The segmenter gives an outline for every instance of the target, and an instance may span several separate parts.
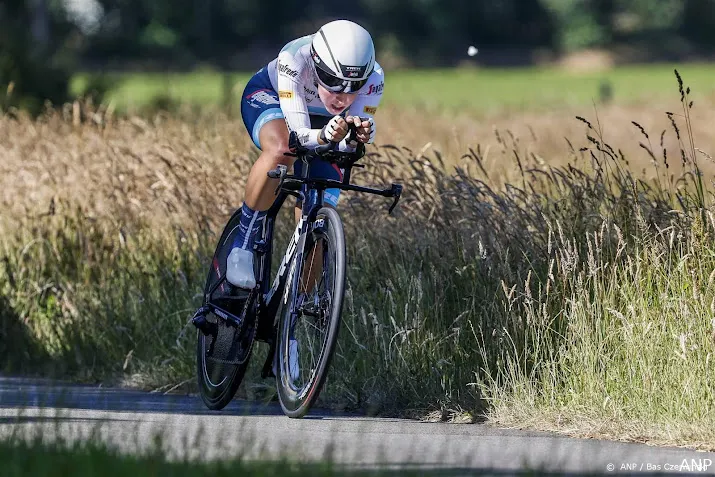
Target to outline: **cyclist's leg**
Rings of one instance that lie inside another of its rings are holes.
[[[271,120],[262,125],[259,133],[261,152],[258,158],[251,168],[247,181],[245,195],[245,202],[252,210],[264,211],[271,207],[276,197],[275,190],[279,179],[272,179],[268,177],[268,171],[275,169],[280,164],[290,167],[295,159],[283,154],[289,151],[288,147],[289,135],[285,120],[281,118]]]
[[[244,123],[254,143],[262,151],[251,168],[247,180],[240,223],[233,241],[227,264],[227,278],[232,284],[244,288],[252,288],[255,284],[252,249],[256,234],[261,227],[266,211],[272,204],[275,198],[275,179],[268,178],[267,174],[279,164],[291,165],[292,159],[283,155],[288,149],[288,130],[280,107],[277,93],[271,87],[267,72],[264,68],[249,81],[242,96],[241,111]]]
[[[312,290],[318,281],[323,271],[323,242],[316,244],[307,258],[306,265],[301,278],[301,292],[308,293]],[[310,177],[315,178],[320,178],[341,181],[343,177],[343,171],[339,169],[336,165],[319,159],[315,159],[311,162]],[[332,188],[324,190],[324,206],[337,208],[340,195],[340,189],[336,188]],[[312,127],[323,127],[320,123],[321,118],[315,118],[311,117]],[[296,221],[300,219],[302,212],[298,203],[295,210]],[[296,174],[300,174],[303,164],[297,161],[294,166],[296,170]]]
[[[256,211],[265,211],[271,206],[275,198],[274,190],[278,179],[270,179],[267,175],[270,170],[275,169],[280,163],[290,167],[294,159],[283,154],[288,151],[289,133],[279,102],[278,95],[272,88],[266,69],[263,69],[252,78],[245,88],[241,103],[241,111],[245,126],[254,143],[261,152],[258,158],[251,168],[247,180],[244,199],[247,206]]]

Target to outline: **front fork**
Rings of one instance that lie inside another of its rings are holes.
[[[259,329],[263,328],[265,335],[264,341],[269,344],[269,349],[261,373],[262,378],[276,377],[273,371],[273,363],[276,356],[278,345],[278,335],[281,331],[277,328],[280,326],[280,319],[276,319],[276,314],[281,307],[281,302],[285,300],[288,296],[292,297],[291,303],[283,303],[283,307],[289,306],[294,311],[297,294],[298,281],[294,280],[295,273],[301,273],[301,263],[304,250],[306,233],[308,229],[308,221],[303,221],[303,230],[300,230],[299,235],[293,257],[287,268],[289,271],[284,280],[283,284],[276,289],[269,302],[261,301],[259,308]],[[291,319],[293,325],[296,319]]]

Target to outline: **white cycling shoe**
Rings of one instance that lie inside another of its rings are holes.
[[[254,271],[254,254],[250,251],[236,247],[231,250],[227,260],[226,278],[231,284],[239,288],[246,289],[253,289],[256,285],[256,281]]]
[[[289,339],[289,373],[292,383],[298,380],[300,376],[300,372],[298,356],[298,342],[294,339]],[[278,364],[277,353],[273,361],[273,374],[277,376],[277,362]]]
[[[291,379],[294,382],[298,380],[300,376],[299,362],[298,355],[298,342],[294,339],[289,339],[289,371]]]

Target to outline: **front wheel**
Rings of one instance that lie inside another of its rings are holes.
[[[319,210],[315,221],[311,224],[305,237],[305,246],[299,248],[299,253],[293,260],[280,306],[279,339],[277,353],[277,390],[282,409],[287,416],[295,418],[304,417],[318,397],[326,378],[338,335],[344,293],[346,260],[343,224],[337,212],[333,208],[324,207]]]

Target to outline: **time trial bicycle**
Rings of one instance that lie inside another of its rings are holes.
[[[235,212],[226,225],[214,253],[204,290],[202,305],[191,319],[197,329],[197,368],[199,393],[207,407],[214,410],[222,409],[232,400],[245,374],[255,341],[268,342],[269,351],[262,370],[262,378],[275,376],[277,393],[283,412],[290,417],[303,417],[315,402],[325,381],[338,336],[345,287],[346,265],[346,250],[343,224],[338,211],[324,203],[325,189],[334,188],[394,198],[388,212],[392,212],[401,197],[402,185],[392,183],[390,188],[376,189],[350,183],[352,169],[365,166],[357,163],[365,154],[365,145],[359,144],[355,152],[341,152],[331,143],[313,148],[299,146],[296,134],[292,132],[289,143],[290,155],[303,162],[302,175],[289,175],[287,167],[282,165],[268,173],[269,177],[279,180],[276,199],[267,213],[254,245],[256,284],[253,290],[242,290],[231,285],[225,278],[226,260],[239,225],[241,210]],[[295,196],[301,205],[301,216],[275,275],[271,281],[271,270],[275,220],[288,196]],[[343,170],[342,181],[309,177],[311,162],[318,158],[333,163]],[[356,132],[351,124],[351,135]]]

